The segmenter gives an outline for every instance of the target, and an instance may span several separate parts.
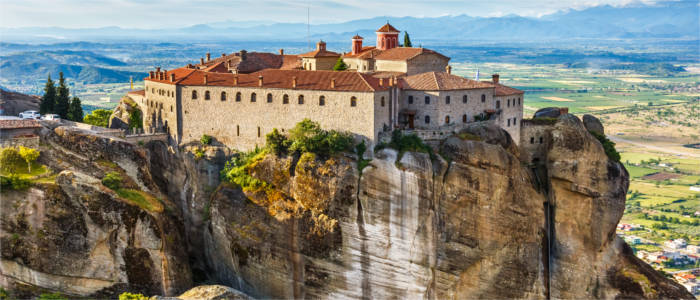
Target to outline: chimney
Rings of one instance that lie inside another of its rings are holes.
[[[172,73],[170,75],[170,81],[173,82],[175,81],[175,75],[176,74]]]
[[[317,50],[320,51],[325,51],[326,49],[326,43],[322,40],[320,40],[317,44]]]
[[[234,85],[238,85],[238,76],[234,76]]]
[[[568,114],[568,107],[560,107],[559,110],[560,110],[560,114]]]
[[[500,78],[499,74],[493,74],[492,77],[492,82],[497,84],[498,82],[499,84],[499,76]]]
[[[157,67],[156,70],[156,72],[160,72],[161,68],[159,67]]]
[[[211,55],[208,51],[206,54],[206,60],[207,62],[211,60]]]
[[[204,85],[207,85],[208,83],[208,75],[205,74],[203,77],[203,81]]]
[[[258,80],[258,84],[261,88],[263,85],[263,76],[261,75],[259,75]]]
[[[446,68],[446,72],[449,74],[451,74],[452,67],[449,65],[447,65]]]
[[[360,53],[362,49],[363,38],[361,36],[357,35],[352,38],[352,52],[350,52],[354,55],[356,55]]]
[[[279,55],[284,55],[284,49],[279,49]]]
[[[200,64],[204,64],[204,58],[200,58]]]
[[[334,89],[336,84],[336,82],[334,78],[332,78],[330,84],[331,89]]]
[[[247,51],[245,50],[240,50],[239,55],[241,57],[241,61],[247,60],[246,59],[246,55]]]
[[[149,74],[149,79],[154,79],[154,71],[150,71]]]
[[[294,76],[292,78],[292,88],[296,88],[297,86],[297,78],[298,77]]]
[[[226,55],[226,53],[222,53],[222,57],[225,57]]]

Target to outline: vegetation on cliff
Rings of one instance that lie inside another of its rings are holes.
[[[351,135],[347,133],[334,130],[325,130],[321,128],[320,124],[309,119],[305,119],[297,124],[289,132],[289,136],[284,136],[276,129],[266,135],[266,148],[278,155],[293,152],[301,153],[308,152],[313,153],[326,158],[341,152],[350,150],[353,146],[353,140]]]
[[[84,117],[83,122],[91,125],[103,127],[108,127],[109,123],[109,120],[112,113],[111,111],[103,109],[96,109],[89,114]]]
[[[621,157],[619,152],[617,151],[615,147],[615,143],[609,140],[606,136],[595,131],[589,131],[589,133],[599,140],[603,147],[607,156],[612,160],[616,162],[620,162]]]
[[[32,180],[41,176],[48,172],[46,167],[36,162],[40,154],[38,150],[29,147],[19,146],[18,148],[14,147],[0,148],[0,184],[3,190],[19,190],[28,188],[31,184]]]

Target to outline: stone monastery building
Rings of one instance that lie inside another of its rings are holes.
[[[197,63],[173,70],[155,69],[145,80],[145,90],[128,93],[140,105],[144,115],[144,128],[148,131],[167,131],[175,143],[198,141],[203,134],[210,135],[233,149],[246,150],[265,144],[265,135],[276,128],[284,132],[306,117],[320,123],[323,128],[348,131],[374,145],[381,136],[396,129],[412,131],[427,139],[458,130],[467,123],[488,119],[500,125],[518,142],[523,111],[523,92],[500,84],[498,75],[493,75],[492,81],[476,81],[451,74],[449,58],[435,51],[423,48],[400,47],[398,43],[399,31],[388,23],[376,31],[377,39],[376,46],[364,46],[362,36],[352,36],[351,51],[344,53],[329,52],[321,40],[314,51],[298,55],[263,53],[242,51],[213,58],[208,54]],[[339,57],[349,68],[344,71],[332,71]]]

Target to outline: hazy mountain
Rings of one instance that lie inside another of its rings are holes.
[[[110,69],[110,67],[117,67],[126,65],[124,62],[87,51],[44,51],[22,52],[0,57],[0,73],[3,79],[11,81],[16,78],[21,78],[22,81],[37,81],[44,80],[49,73],[54,79],[58,78],[59,72],[63,72],[66,77],[74,81],[86,83],[104,83],[127,82],[130,75],[136,78],[143,77],[143,73],[123,71]]]
[[[654,5],[634,5],[623,7],[601,6],[580,10],[569,10],[537,18],[530,18],[511,15],[502,17],[473,17],[465,15],[428,18],[400,17],[379,17],[332,24],[312,25],[310,29],[313,39],[343,40],[356,33],[372,38],[376,29],[388,20],[397,28],[411,33],[414,41],[449,42],[477,40],[543,41],[557,39],[664,38],[686,38],[697,39],[700,34],[698,23],[699,15],[697,1],[691,0],[661,2]],[[307,25],[302,23],[280,23],[224,21],[181,28],[153,29],[127,29],[115,27],[80,29],[66,29],[57,27],[0,29],[0,33],[5,41],[21,41],[25,42],[71,40],[90,40],[94,41],[155,39],[162,41],[254,40],[307,40]]]

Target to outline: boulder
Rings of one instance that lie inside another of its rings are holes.
[[[599,119],[592,115],[588,114],[584,114],[583,117],[583,123],[585,127],[588,131],[593,131],[598,133],[602,135],[604,135],[604,127]]]
[[[557,118],[561,115],[561,111],[560,108],[556,107],[546,107],[548,108],[543,108],[536,111],[534,115],[534,118],[546,117],[547,118]]]

